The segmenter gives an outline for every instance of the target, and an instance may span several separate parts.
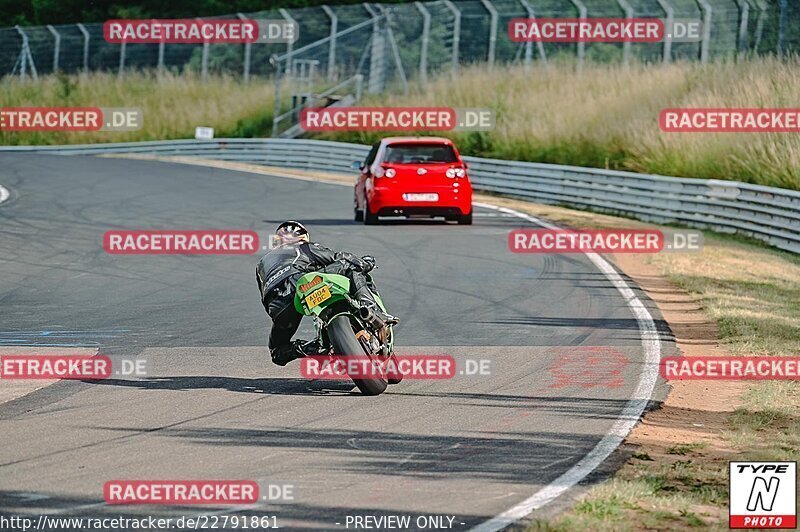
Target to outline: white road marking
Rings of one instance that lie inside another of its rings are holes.
[[[10,197],[10,194],[8,190],[1,185],[0,186],[0,205]]]
[[[661,356],[661,342],[652,316],[638,297],[611,265],[597,253],[584,253],[587,257],[605,276],[624,298],[636,319],[639,326],[645,358],[644,368],[637,387],[628,403],[608,432],[593,449],[571,468],[548,485],[542,488],[530,497],[491,519],[473,528],[468,532],[496,532],[512,524],[552,501],[582,480],[598,467],[622,442],[629,432],[638,422],[652,395],[658,376],[658,366]],[[559,227],[516,210],[484,203],[474,203],[475,206],[486,208],[513,215],[543,227],[553,229]]]

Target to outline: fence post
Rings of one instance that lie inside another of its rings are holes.
[[[88,58],[89,50],[90,36],[84,25],[78,22],[77,27],[82,33],[84,37],[83,54],[83,71],[88,73]]]
[[[536,44],[540,59],[543,65],[547,65],[547,61],[543,43],[539,39]],[[530,64],[532,57],[532,44],[529,40],[525,45],[525,65]],[[519,0],[522,5],[525,9],[529,18],[535,19],[535,13],[533,9],[530,5],[527,0]]]
[[[126,43],[124,38],[120,45],[119,63],[118,70],[118,77],[120,78],[123,76],[126,56]]]
[[[61,37],[57,30],[51,25],[47,25],[47,28],[54,37],[54,46],[53,69],[53,73],[57,72],[59,68],[60,45]]]
[[[419,84],[424,87],[427,83],[427,64],[428,52],[430,33],[431,17],[430,13],[421,2],[417,1],[414,4],[423,17],[423,30],[421,40],[421,46],[419,68]]]
[[[701,44],[700,57],[701,63],[705,64],[708,60],[709,54],[711,27],[712,7],[708,1],[709,0],[697,0],[698,5],[700,6],[703,12],[703,36]]]
[[[30,49],[29,40],[27,35],[18,24],[15,28],[21,37],[22,39],[22,45],[20,54],[17,61],[20,66],[20,78],[23,79],[27,76],[27,67],[30,65],[31,75],[34,80],[38,80],[38,74]]]
[[[203,44],[201,62],[201,76],[203,81],[207,83],[208,75],[208,68],[209,52],[210,44],[208,41],[204,40]],[[199,17],[195,18],[198,22],[202,22],[203,19]]]
[[[787,11],[787,0],[779,0],[780,11],[779,16],[778,36],[777,49],[777,55],[779,59],[783,57],[784,53],[785,41],[785,31]]]
[[[579,72],[582,71],[585,54],[585,42],[577,42],[577,61],[578,59],[577,69]],[[587,19],[587,9],[581,0],[570,0],[578,10],[580,19]]]
[[[490,15],[490,32],[489,36],[488,61],[488,70],[492,71],[494,66],[496,50],[496,46],[498,23],[498,13],[490,0],[481,0],[481,2]]]
[[[369,76],[367,86],[367,91],[372,94],[378,93],[382,91],[384,87],[386,62],[385,57],[385,43],[380,31],[380,18],[378,14],[367,2],[361,4],[370,15],[372,22],[372,36],[370,46],[370,65]]]
[[[392,51],[393,57],[397,71],[402,83],[404,93],[408,93],[408,83],[395,37],[391,25],[391,18],[390,11],[383,4],[375,4],[384,16],[386,28],[386,32]]]
[[[628,20],[632,19],[634,15],[634,11],[632,7],[627,0],[617,0],[618,4],[625,14],[625,18]],[[629,66],[631,46],[631,41],[626,39],[623,45],[623,63],[626,67]]]
[[[250,77],[251,50],[251,43],[247,42],[244,45],[243,77],[243,81],[245,84],[249,83]],[[247,20],[247,17],[242,13],[237,13],[237,17],[241,20]]]
[[[737,49],[737,55],[741,54],[746,51],[746,43],[749,14],[749,5],[748,0],[737,0],[737,4],[740,12],[740,21],[738,38]]]
[[[165,69],[165,63],[164,65],[165,56],[165,47],[166,43],[163,40],[159,42],[158,54],[157,65],[158,76],[162,76]]]
[[[453,14],[454,19],[453,34],[452,68],[452,72],[454,76],[457,73],[459,64],[460,31],[461,23],[461,11],[455,6],[451,0],[443,0],[444,3]]]
[[[293,43],[291,40],[287,42],[287,72],[291,73],[291,65],[293,50]],[[295,24],[298,29],[299,34],[299,26],[293,18],[285,8],[280,8],[279,12],[287,21]]]
[[[277,55],[270,56],[270,63],[276,68],[275,77],[274,102],[273,117],[272,137],[276,137],[278,129],[278,122],[277,120],[280,114],[280,99],[281,77],[281,61],[277,59]]]
[[[753,48],[754,53],[758,53],[758,48],[760,44],[763,32],[764,21],[767,15],[769,7],[765,0],[756,0],[756,4],[757,4],[760,11],[757,21],[756,34],[755,40]]]
[[[665,26],[665,30],[672,28],[674,17],[674,11],[672,7],[668,2],[668,0],[656,0],[664,11],[666,16]],[[663,53],[663,63],[669,63],[671,60],[671,52],[672,40],[671,31],[665,31]]]
[[[336,36],[338,29],[338,17],[330,7],[326,5],[320,6],[329,18],[331,26],[329,37],[328,63],[327,70],[327,77],[328,81],[334,81],[335,77],[336,40]]]
[[[18,24],[15,29],[21,37],[22,41],[20,52],[13,70],[12,69],[12,74],[19,64],[20,78],[23,81],[27,74],[27,63],[28,45],[27,38],[26,34],[22,30]]]

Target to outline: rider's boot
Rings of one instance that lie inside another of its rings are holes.
[[[298,359],[307,356],[323,355],[327,353],[322,351],[322,346],[318,338],[310,341],[297,340],[293,342],[295,351]]]

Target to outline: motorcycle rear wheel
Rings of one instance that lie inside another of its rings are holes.
[[[350,318],[344,314],[333,319],[328,326],[328,335],[335,353],[340,356],[351,358],[360,357],[369,358],[365,352],[363,347],[356,337],[351,325]],[[387,380],[380,378],[373,379],[353,379],[354,383],[363,394],[370,396],[379,395],[385,391],[387,387]]]

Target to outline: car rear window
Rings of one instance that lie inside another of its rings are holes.
[[[453,163],[458,162],[455,152],[451,146],[442,144],[408,143],[410,144],[392,144],[387,147],[384,162],[400,164],[423,164],[446,163]]]

